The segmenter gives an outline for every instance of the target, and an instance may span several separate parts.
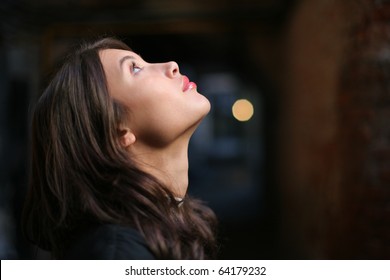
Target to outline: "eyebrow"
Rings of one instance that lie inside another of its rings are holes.
[[[123,63],[127,60],[129,59],[133,60],[137,59],[133,56],[127,55],[123,57],[122,57],[119,62],[120,69],[121,68],[122,68]]]

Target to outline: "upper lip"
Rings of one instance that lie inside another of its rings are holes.
[[[183,75],[183,79],[182,90],[185,91],[187,90],[190,82],[189,78],[187,76]]]

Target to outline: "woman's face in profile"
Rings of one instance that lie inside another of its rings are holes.
[[[180,73],[178,65],[174,62],[160,63],[147,63],[140,56],[133,52],[124,50],[112,49],[109,49],[100,51],[100,57],[106,76],[110,95],[129,109],[128,125],[138,140],[151,141],[161,141],[168,142],[173,141],[185,132],[193,130],[202,119],[210,111],[210,103],[205,97],[197,92],[196,85],[188,80],[188,78]]]

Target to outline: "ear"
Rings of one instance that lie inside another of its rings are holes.
[[[122,146],[122,147],[127,148],[131,145],[136,141],[136,137],[135,137],[134,133],[132,133],[130,129],[122,127],[118,129],[118,133],[119,141]]]

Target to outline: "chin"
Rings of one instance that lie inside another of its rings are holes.
[[[202,121],[207,115],[210,111],[211,107],[209,102],[206,107],[206,105],[202,107],[202,110],[199,110],[198,116],[195,122],[193,123],[192,128],[194,131],[197,128]]]
[[[200,123],[207,115],[210,111],[211,109],[211,105],[208,99],[202,95],[199,96],[203,96],[202,97],[200,102],[199,99],[196,105],[196,108],[193,116],[195,117],[194,120],[195,120],[193,123],[195,128],[196,127],[200,124]]]
[[[206,107],[206,105],[204,106],[203,106],[202,110],[199,115],[199,122],[205,118],[210,111],[211,107],[209,102]]]
[[[205,97],[204,98],[204,106],[203,104],[204,110],[204,115],[203,117],[207,115],[210,112],[211,108],[211,104],[209,100]]]

